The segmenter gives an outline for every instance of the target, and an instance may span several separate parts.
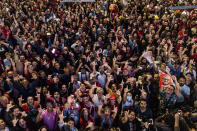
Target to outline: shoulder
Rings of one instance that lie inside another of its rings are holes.
[[[185,85],[181,88],[185,91],[190,91],[190,87],[186,85]]]

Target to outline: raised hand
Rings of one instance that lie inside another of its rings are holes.
[[[124,114],[127,118],[129,115],[129,110],[127,111],[125,111]]]
[[[24,117],[28,116],[26,115],[28,114],[24,111],[20,113],[22,114],[21,115]]]
[[[12,107],[14,107],[14,106],[11,101],[8,105],[7,103],[6,111],[9,112]]]
[[[95,125],[94,124],[93,122],[88,122],[88,126],[87,124],[86,128],[91,128]]]
[[[41,114],[43,111],[42,107],[41,106],[38,108],[38,112]]]
[[[65,117],[63,114],[63,112],[59,114],[60,123],[61,121],[62,123]]]
[[[192,58],[189,62],[190,66],[191,65],[195,62],[194,61]]]
[[[124,93],[127,93],[128,92],[128,88],[127,86],[124,90]]]
[[[115,107],[113,111],[115,113],[117,113],[118,109],[118,107]]]
[[[117,89],[116,94],[120,96],[121,94],[122,93],[118,90]]]
[[[38,99],[40,98],[40,94],[38,92],[35,97]]]
[[[108,94],[104,97],[107,99],[111,98],[110,97],[110,94]]]
[[[177,81],[176,75],[175,77],[173,74],[172,79],[173,81]]]
[[[12,123],[14,127],[15,127],[18,121],[19,120],[15,118],[15,119],[12,120]]]
[[[115,61],[117,60],[115,56],[113,59],[113,62],[117,62]]]
[[[121,88],[124,84],[124,81],[122,80],[120,84]]]
[[[21,95],[18,99],[19,102],[23,102],[24,100]]]

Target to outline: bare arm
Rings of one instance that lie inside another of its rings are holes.
[[[103,115],[102,112],[102,109],[103,105],[99,105],[98,108],[98,112],[97,112],[100,117],[104,116]]]
[[[38,113],[36,119],[36,123],[40,122],[42,120],[41,115],[42,111],[43,111],[41,107],[38,109]]]
[[[81,62],[78,67],[76,71],[77,75],[80,69],[83,64],[82,62]]]
[[[27,72],[28,62],[25,62],[24,67],[24,74],[27,75],[28,71]]]
[[[94,94],[93,93],[96,87],[92,87],[94,88],[91,88],[89,92],[89,95],[92,99],[94,96]]]
[[[14,73],[16,73],[16,66],[15,62],[11,59],[11,63],[13,68]]]
[[[110,74],[108,77],[107,75],[107,81],[105,87],[106,91],[109,92],[109,85],[111,78]]]
[[[19,60],[18,53],[17,55],[16,50],[14,50],[14,58],[15,62],[18,62]]]
[[[192,57],[194,54],[194,50],[197,46],[197,45],[194,44],[192,47],[191,52],[190,53]]]
[[[176,76],[172,76],[173,81],[174,80],[176,88],[175,91],[176,96],[179,96],[180,90],[180,86],[177,80]]]

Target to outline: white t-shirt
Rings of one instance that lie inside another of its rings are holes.
[[[92,99],[93,102],[96,107],[98,107],[98,105],[102,104],[105,99],[105,96],[103,96],[100,100],[97,95],[98,94],[94,94],[93,98]]]

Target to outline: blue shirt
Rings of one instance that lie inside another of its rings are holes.
[[[185,85],[181,87],[180,88],[180,93],[177,99],[177,102],[184,102],[184,97],[182,93],[181,92],[182,91],[184,91],[186,95],[190,95],[190,88],[186,85]]]

